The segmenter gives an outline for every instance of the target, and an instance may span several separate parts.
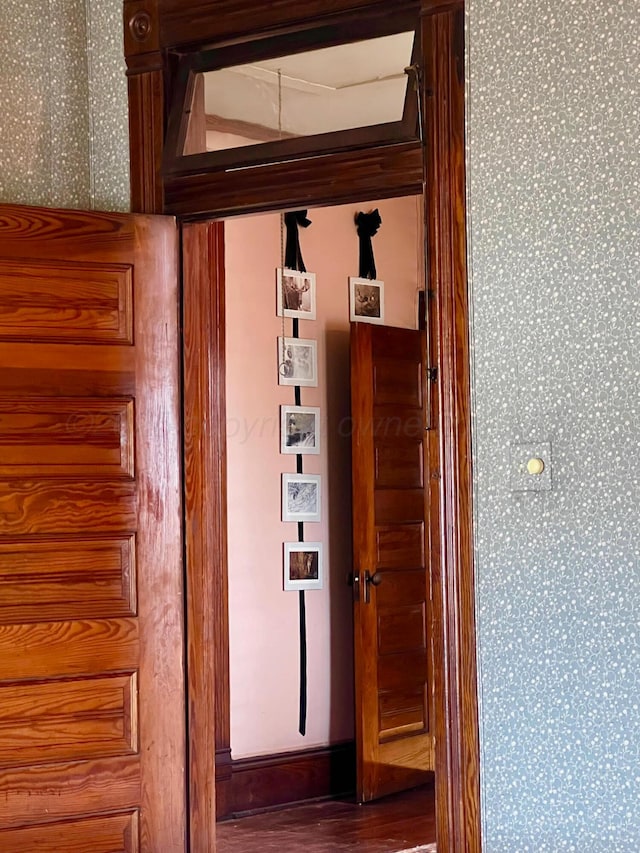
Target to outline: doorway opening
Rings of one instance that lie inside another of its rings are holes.
[[[224,330],[226,454],[226,535],[229,597],[227,645],[230,688],[216,697],[217,709],[226,706],[227,731],[218,726],[216,771],[218,816],[224,818],[282,807],[292,803],[348,796],[339,815],[332,812],[325,817],[332,827],[342,820],[345,829],[371,819],[373,834],[379,811],[385,816],[378,831],[397,833],[380,841],[399,850],[434,841],[433,750],[429,649],[428,566],[409,563],[409,585],[423,584],[416,601],[401,602],[398,591],[402,561],[411,560],[405,527],[386,525],[381,534],[391,543],[380,565],[388,580],[372,596],[392,595],[380,612],[382,663],[394,683],[379,683],[380,706],[373,710],[384,748],[399,742],[403,755],[380,760],[381,787],[378,793],[359,791],[358,800],[427,783],[427,788],[363,812],[353,808],[356,794],[356,735],[354,697],[353,590],[347,579],[354,569],[351,502],[352,480],[351,447],[354,429],[350,397],[350,275],[358,274],[358,239],[354,219],[357,212],[378,209],[383,223],[373,242],[379,279],[384,281],[384,324],[417,336],[424,308],[423,197],[408,196],[308,210],[311,226],[301,232],[300,241],[307,269],[315,275],[313,319],[299,318],[299,338],[312,341],[317,355],[316,383],[298,389],[279,381],[277,339],[292,334],[293,318],[278,315],[276,269],[283,267],[281,215],[234,217],[217,226],[223,232],[224,308],[217,317]],[[304,734],[300,733],[299,595],[285,590],[284,543],[297,542],[300,534],[306,543],[319,543],[322,550],[321,588],[306,591],[307,688]],[[294,516],[287,517],[281,494],[286,479],[306,476],[318,504],[299,526]],[[316,436],[299,454],[283,446],[283,413],[296,413],[296,401],[302,411],[314,412]],[[236,830],[223,823],[217,838],[223,852]],[[424,513],[420,523],[410,525],[409,537],[428,535]],[[385,429],[398,429],[398,411],[394,407]],[[243,837],[256,822],[254,818],[237,829]],[[302,813],[298,808],[289,818],[288,833]],[[418,549],[423,561],[429,545],[425,539]],[[398,462],[407,460],[405,435]],[[420,818],[410,819],[411,809],[421,806]],[[422,447],[424,429],[420,427],[417,444]]]

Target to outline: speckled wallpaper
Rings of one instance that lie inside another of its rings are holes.
[[[640,846],[640,376],[640,2],[630,0],[469,0],[467,12],[469,214],[474,363],[473,380],[478,642],[480,682],[484,853],[638,853]],[[551,489],[528,491],[518,480],[518,454],[539,446],[546,457]]]
[[[126,210],[129,206],[127,104],[121,29],[121,0],[2,0],[0,12],[0,163],[0,201],[56,206]]]

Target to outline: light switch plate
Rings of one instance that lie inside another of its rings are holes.
[[[515,491],[523,491],[538,492],[552,490],[552,467],[551,444],[547,442],[520,442],[511,444],[510,451],[510,490]],[[531,458],[541,458],[544,463],[544,471],[540,474],[529,474],[527,470],[527,464]]]

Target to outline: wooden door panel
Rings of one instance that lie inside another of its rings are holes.
[[[426,620],[425,603],[418,603],[410,602],[406,604],[384,607],[378,602],[378,654],[382,656],[402,654],[410,651],[426,649]]]
[[[428,719],[425,713],[426,703],[424,687],[418,687],[380,693],[380,725],[381,739],[425,731],[428,725]]]
[[[0,207],[0,849],[180,853],[185,849],[184,759],[185,755],[180,509],[177,306],[177,234],[174,222],[158,218]]]
[[[86,853],[87,849],[94,853],[139,853],[137,812],[130,812],[122,815],[114,815],[98,819],[66,822],[52,826],[47,825],[0,832],[0,848],[5,853],[25,853],[36,849],[40,853],[58,853],[63,850],[67,853]]]
[[[138,506],[136,484],[130,481],[79,481],[41,480],[35,471],[29,480],[0,480],[0,517],[2,521],[2,531],[5,535],[15,537],[31,534],[82,534],[91,529],[105,533],[121,534],[125,531],[136,530]]]
[[[11,791],[11,809],[2,809],[2,826],[7,829],[37,827],[34,836],[43,842],[66,820],[87,820],[87,813],[98,815],[111,812],[134,811],[138,814],[141,799],[140,760],[136,754],[124,757],[10,768],[2,771],[2,792]],[[2,831],[0,831],[0,848],[4,852]],[[56,853],[69,853],[64,847],[59,847]],[[93,853],[90,845],[84,848],[83,853]],[[84,815],[78,818],[80,802]]]
[[[433,768],[433,738],[430,730],[429,587],[427,544],[428,494],[425,471],[427,460],[424,447],[426,419],[424,408],[426,375],[424,336],[420,332],[360,324],[352,325],[352,366],[354,570],[359,580],[355,587],[356,704],[359,800],[366,801],[419,784]],[[366,572],[377,582],[366,589]]]
[[[424,488],[424,465],[422,440],[418,441],[411,439],[402,438],[393,440],[385,439],[381,441],[376,438],[375,452],[375,488],[390,489]]]
[[[0,336],[5,339],[40,341],[44,342],[65,341],[122,344],[133,344],[133,287],[132,266],[128,264],[99,264],[30,261],[0,259],[0,279],[3,283],[3,297],[0,315]]]
[[[111,538],[56,538],[43,541],[0,541],[0,624],[85,619],[135,615],[136,605],[135,540],[132,535]]]
[[[39,477],[64,477],[89,476],[95,478],[130,478],[134,476],[133,431],[134,419],[132,399],[120,401],[92,399],[75,400],[23,399],[6,399],[0,400],[0,477],[27,477],[36,469]]]
[[[0,764],[5,767],[131,754],[137,752],[137,687],[135,675],[101,678],[40,682],[0,687]]]
[[[373,366],[373,386],[377,405],[403,406],[421,410],[423,405],[422,390],[422,382],[420,354],[415,352],[415,360],[411,364],[406,357],[393,359],[389,358],[382,358]]]
[[[5,625],[0,628],[0,653],[2,682],[23,680],[27,677],[35,679],[64,678],[108,671],[136,671],[140,656],[140,642],[137,619],[104,619],[94,621],[75,621]]]
[[[380,525],[376,527],[376,543],[377,565],[378,569],[388,569],[425,568],[425,526],[423,521],[404,524]]]

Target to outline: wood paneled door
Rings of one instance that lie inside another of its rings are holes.
[[[0,206],[0,850],[9,853],[37,850],[52,853],[181,853],[185,848],[185,750],[178,369],[177,230],[171,219]]]
[[[356,705],[357,796],[361,803],[424,783],[435,766],[430,707],[433,685],[430,652],[430,578],[428,458],[426,419],[426,341],[424,332],[359,323],[351,325],[351,378],[354,565],[354,630]]]

